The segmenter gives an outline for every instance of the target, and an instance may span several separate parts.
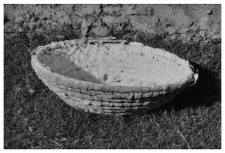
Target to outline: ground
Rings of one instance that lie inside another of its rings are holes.
[[[47,44],[56,41],[78,38],[79,34],[68,31],[53,31],[40,34],[34,32],[29,34],[21,33],[5,33],[4,36],[4,148],[12,149],[13,148],[98,148],[144,148],[153,149],[172,148],[176,149],[181,148],[210,148],[221,149],[221,39],[216,39],[203,45],[198,42],[183,43],[180,39],[172,40],[164,39],[165,35],[157,35],[153,37],[138,31],[125,31],[116,33],[117,39],[125,39],[128,41],[137,41],[156,48],[162,48],[179,56],[190,60],[199,73],[199,79],[196,84],[183,92],[172,101],[156,110],[144,113],[142,112],[128,116],[114,116],[86,113],[80,110],[68,106],[43,84],[38,78],[31,66],[30,61],[30,51],[41,45]],[[136,35],[135,39],[132,35]]]

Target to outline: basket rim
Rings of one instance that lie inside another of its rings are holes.
[[[31,57],[31,63],[33,68],[37,73],[41,73],[45,75],[46,76],[56,78],[56,82],[58,79],[58,81],[63,82],[76,89],[86,90],[91,91],[96,91],[111,92],[116,93],[114,92],[121,93],[140,93],[157,92],[161,91],[172,92],[178,89],[183,88],[190,85],[194,81],[194,74],[193,70],[193,75],[188,78],[184,79],[181,79],[175,83],[171,83],[160,85],[142,86],[132,86],[114,85],[90,82],[78,80],[74,78],[72,78],[53,72],[47,68],[43,66],[39,60],[38,61],[38,56],[44,49],[45,51],[47,47],[51,47],[51,43],[50,45],[40,46],[32,52],[34,52]],[[68,43],[68,40],[64,41],[56,42],[57,43]],[[177,56],[177,57],[181,59],[181,58]],[[73,41],[75,40],[70,40]],[[40,77],[42,76],[37,76]]]

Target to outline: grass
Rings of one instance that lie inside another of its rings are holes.
[[[187,44],[183,43],[179,40],[167,40],[165,36],[158,36],[150,37],[149,35],[138,32],[132,32],[125,34],[117,34],[117,37],[131,41],[136,40],[152,47],[163,48],[180,56],[190,60],[194,66],[198,69],[200,75],[199,80],[196,85],[183,92],[169,103],[153,111],[144,113],[140,113],[122,117],[87,113],[73,108],[67,105],[51,91],[40,81],[31,67],[30,62],[30,54],[27,47],[32,50],[38,46],[50,43],[52,41],[57,41],[77,38],[76,33],[63,31],[54,33],[51,32],[43,34],[30,33],[29,37],[22,33],[5,34],[4,45],[4,149],[27,148],[93,148],[140,148],[159,149],[168,148],[172,149],[187,148],[210,148],[221,149],[221,45],[220,39],[203,45],[199,42],[195,42]]]

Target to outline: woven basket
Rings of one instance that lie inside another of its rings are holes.
[[[90,40],[84,43],[82,40],[75,40],[55,42],[45,46],[41,46],[34,50],[32,54],[31,64],[36,73],[46,86],[55,93],[69,105],[76,108],[80,108],[88,112],[123,115],[132,113],[136,111],[143,111],[156,108],[171,100],[179,93],[187,87],[195,83],[199,75],[193,72],[192,66],[186,61],[171,53],[159,49],[155,49],[136,42],[126,44],[126,42],[121,40],[110,40],[100,39],[98,40]]]

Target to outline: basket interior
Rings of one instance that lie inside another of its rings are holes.
[[[65,46],[66,45],[56,48],[52,48],[52,50],[47,53],[43,53],[38,56],[38,60],[45,66],[49,68],[53,72],[69,77],[84,81],[87,81],[95,83],[105,83],[113,85],[134,86],[149,86],[153,84],[158,85],[168,84],[171,83],[175,83],[182,79],[187,79],[193,75],[193,73],[189,65],[188,61],[181,59],[175,55],[168,52],[146,46],[144,46],[140,43],[131,43],[126,45],[122,44],[116,44],[110,43],[99,45],[101,44],[89,44],[84,48],[80,47],[80,43],[74,43],[73,45]]]

